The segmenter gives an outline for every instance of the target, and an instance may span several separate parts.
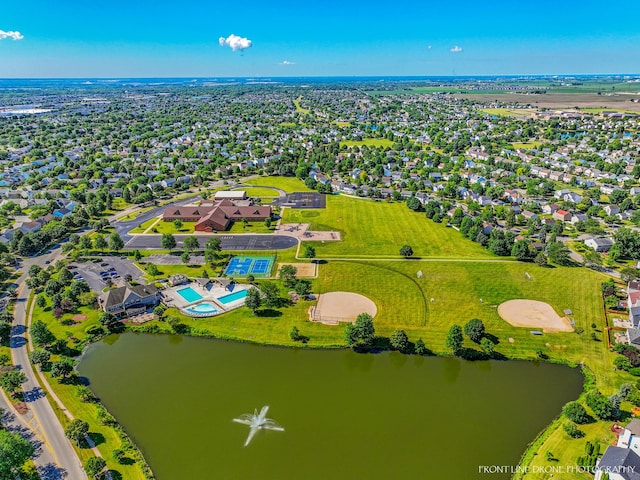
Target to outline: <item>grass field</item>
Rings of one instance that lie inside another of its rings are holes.
[[[275,229],[275,221],[271,227],[267,227],[263,222],[256,221],[247,223],[245,226],[241,220],[236,222],[232,223],[231,227],[227,231],[227,233],[255,233],[260,234],[269,233],[273,233]]]
[[[288,193],[299,192],[307,192],[314,191],[306,186],[302,181],[295,177],[271,176],[266,176],[264,177],[254,178],[249,180],[245,180],[243,183],[250,185],[264,187],[272,187],[280,189]]]
[[[241,187],[234,190],[241,190],[246,191],[247,196],[252,197],[266,197],[270,198],[274,197],[278,197],[279,195],[278,191],[271,188],[261,187]]]
[[[130,231],[133,234],[151,233],[158,234],[168,233],[176,235],[192,234],[195,230],[195,222],[184,222],[178,230],[172,222],[167,222],[157,217],[155,217],[144,222]]]
[[[283,223],[311,223],[311,230],[336,230],[341,232],[342,242],[308,242],[316,248],[317,257],[354,257],[399,256],[399,250],[405,243],[413,248],[415,256],[424,257],[492,258],[494,256],[479,245],[466,239],[458,232],[441,224],[436,224],[426,218],[424,213],[417,213],[408,209],[404,203],[375,202],[367,199],[357,199],[345,196],[333,195],[327,197],[327,209],[285,209],[283,216]],[[363,245],[368,246],[363,251]]]
[[[297,112],[306,115],[310,114],[310,110],[306,109],[301,106],[301,101],[302,97],[299,97],[293,101],[294,104]]]
[[[340,146],[355,147],[353,146],[363,147],[361,146],[376,147],[380,147],[384,148],[388,147],[391,148],[394,142],[390,140],[383,138],[369,138],[361,140],[348,140],[340,142]]]
[[[537,142],[533,141],[535,142],[517,143],[517,142],[512,144],[514,149],[536,149],[540,147],[542,143],[541,142]]]
[[[536,110],[528,109],[499,108],[482,108],[481,111],[491,115],[513,117],[532,117]]]

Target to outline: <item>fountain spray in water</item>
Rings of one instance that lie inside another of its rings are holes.
[[[284,428],[280,426],[273,420],[265,417],[269,409],[269,406],[263,406],[259,413],[255,409],[253,414],[245,414],[232,420],[235,422],[250,426],[250,432],[244,444],[245,447],[250,443],[255,434],[259,429],[263,429],[279,431],[284,431]]]

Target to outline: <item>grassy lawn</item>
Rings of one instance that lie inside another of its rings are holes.
[[[514,143],[512,144],[514,149],[536,149],[540,147],[541,146],[541,142],[528,142],[524,143]]]
[[[266,187],[253,187],[245,188],[247,187],[242,187],[235,190],[241,190],[246,191],[247,196],[252,197],[268,197],[270,198],[279,196],[279,194],[276,190]]]
[[[150,207],[145,207],[137,211],[128,214],[119,218],[120,221],[129,221],[133,220],[142,214],[154,208],[157,208],[154,206],[148,206]]]
[[[299,192],[309,192],[314,191],[306,186],[302,181],[295,177],[269,176],[254,178],[243,182],[244,184],[265,187],[272,187],[280,189],[288,193]]]
[[[301,101],[302,97],[299,97],[293,101],[294,104],[297,112],[306,115],[310,114],[310,110],[306,109],[301,106]]]
[[[267,227],[263,222],[256,221],[254,222],[250,222],[245,225],[242,221],[234,222],[226,232],[231,233],[237,234],[246,233],[251,233],[264,234],[273,233],[275,229],[275,221],[271,227]]]
[[[357,140],[348,140],[340,142],[340,146],[344,146],[351,147],[356,146],[360,147],[364,146],[373,147],[387,147],[391,148],[394,142],[390,140],[383,138],[367,138],[369,139]]]
[[[494,256],[479,245],[466,239],[456,230],[434,223],[426,218],[424,214],[410,211],[403,202],[393,203],[379,202],[336,195],[327,196],[327,209],[285,209],[283,222],[302,223],[311,223],[311,230],[331,231],[341,231],[342,241],[336,242],[308,242],[316,248],[317,257],[356,257],[399,256],[399,250],[404,243],[412,246],[416,257],[441,257],[490,258]]]
[[[140,234],[145,233],[152,234],[161,234],[168,233],[176,235],[194,234],[196,222],[182,222],[182,225],[178,230],[175,226],[173,222],[164,221],[160,218],[154,217],[141,224],[130,231],[131,234]]]
[[[121,197],[117,197],[112,200],[112,210],[119,211],[123,210],[132,205],[128,203]]]

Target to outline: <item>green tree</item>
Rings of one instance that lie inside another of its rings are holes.
[[[489,338],[483,336],[480,342],[480,345],[483,352],[487,355],[491,356],[494,354],[495,350],[495,345],[493,341]]]
[[[485,334],[485,327],[481,319],[474,318],[467,322],[464,327],[464,333],[475,343],[479,343]]]
[[[123,326],[123,325],[118,319],[115,315],[108,312],[102,312],[99,317],[99,322],[112,333],[121,331]]]
[[[194,236],[189,236],[185,238],[183,243],[183,247],[185,251],[190,252],[198,250],[200,247],[198,240],[198,238]]]
[[[133,257],[136,262],[138,262],[142,259],[142,255],[140,251],[137,249],[136,249],[133,254]]]
[[[30,333],[33,341],[36,346],[41,347],[45,347],[54,343],[56,338],[52,332],[48,328],[45,323],[40,320],[35,320],[32,324],[30,329]]]
[[[297,268],[291,265],[283,265],[278,273],[279,277],[283,282],[286,287],[291,288],[296,284],[297,280],[296,276],[297,272]]]
[[[416,341],[415,346],[415,353],[418,355],[424,355],[427,353],[427,349],[425,344],[421,337]]]
[[[186,251],[182,253],[181,258],[182,263],[186,264],[185,265],[189,263],[191,259],[191,257],[188,251]]]
[[[38,365],[43,369],[48,365],[50,358],[50,352],[42,349],[34,349],[30,354],[30,359],[32,363]]]
[[[18,370],[12,370],[1,375],[0,377],[0,386],[10,395],[14,396],[19,389],[22,384],[26,381],[26,376],[22,371]]]
[[[413,256],[414,253],[411,246],[407,245],[403,245],[400,250],[400,255],[404,256],[406,258]]]
[[[264,225],[268,228],[270,228],[272,223],[272,222],[270,217],[266,217],[264,221]]]
[[[114,231],[109,237],[109,248],[114,251],[118,252],[119,251],[124,247],[124,243],[122,239],[118,233]]]
[[[272,282],[261,282],[260,286],[264,299],[265,306],[271,308],[278,307],[280,303],[279,292],[278,286]]]
[[[573,423],[568,422],[563,424],[563,428],[565,432],[568,435],[572,438],[581,438],[585,436],[585,433],[581,430]]]
[[[396,350],[403,352],[407,351],[409,347],[409,340],[407,335],[405,331],[401,329],[397,329],[393,331],[393,332],[390,338],[390,343],[392,347]]]
[[[571,263],[570,256],[570,251],[567,246],[560,242],[554,242],[549,245],[548,252],[548,256],[551,261],[559,265],[567,265]]]
[[[540,251],[536,256],[534,260],[534,261],[538,266],[542,267],[546,267],[548,266],[547,257],[543,251]]]
[[[212,237],[205,243],[205,249],[204,253],[205,257],[205,262],[212,263],[218,260],[219,256],[219,252],[221,251],[221,241],[219,237]]]
[[[635,279],[640,278],[640,271],[636,268],[628,266],[624,267],[620,270],[621,279],[626,283],[630,282],[630,281]]]
[[[106,462],[103,458],[94,456],[90,458],[85,462],[84,469],[88,476],[92,478],[99,478],[99,477],[106,466]]]
[[[419,199],[415,197],[411,197],[406,200],[406,204],[408,208],[414,211],[419,211],[422,207],[422,205]]]
[[[174,249],[176,247],[177,243],[174,236],[170,233],[166,233],[162,235],[161,242],[161,246],[162,248],[170,251]]]
[[[536,251],[528,240],[519,240],[514,243],[511,251],[511,255],[515,257],[519,261],[530,261],[534,259],[536,255]]]
[[[301,296],[305,296],[311,293],[311,281],[307,279],[298,279],[294,287],[294,291],[299,295]]]
[[[252,287],[247,292],[245,300],[245,305],[252,310],[254,315],[260,307],[262,302],[262,299],[260,293],[256,288]]]
[[[310,245],[306,245],[304,250],[303,257],[306,258],[315,258],[316,256],[316,252],[314,247]]]
[[[94,246],[97,250],[104,251],[107,247],[108,245],[106,240],[105,239],[104,235],[97,233],[94,237],[94,241],[93,239]]]
[[[84,235],[80,237],[79,242],[79,248],[83,250],[88,250],[92,248],[93,244],[91,237],[88,235]]]
[[[149,264],[146,266],[146,270],[148,274],[154,278],[160,274],[160,272],[158,268],[155,264]]]
[[[586,410],[583,405],[575,401],[573,401],[568,403],[563,407],[562,412],[568,419],[578,424],[584,424],[592,422],[593,420]]]
[[[375,330],[372,317],[366,313],[362,313],[358,315],[354,324],[348,324],[345,333],[345,339],[349,345],[369,345],[372,343],[375,336]]]
[[[14,433],[7,430],[0,429],[0,478],[13,480],[21,477],[20,476],[22,468],[26,461],[33,457],[35,450],[33,444],[24,438],[18,433]]]
[[[455,355],[459,353],[462,348],[463,342],[463,336],[462,329],[459,325],[455,324],[450,327],[450,328],[447,334],[446,339],[446,345],[449,350]]]
[[[81,442],[84,441],[85,437],[88,433],[89,429],[88,423],[80,419],[76,418],[70,422],[67,426],[65,430],[65,435],[71,440],[75,442],[77,446],[80,446]]]
[[[58,276],[58,280],[65,286],[66,286],[70,285],[73,280],[73,274],[69,269],[65,268],[63,268],[60,272]]]
[[[183,222],[179,219],[175,219],[173,222],[175,229],[179,231],[182,227],[183,226]]]
[[[47,303],[45,297],[41,295],[38,295],[36,298],[36,304],[39,308],[43,309],[45,308]]]
[[[296,326],[292,326],[289,333],[291,340],[295,341],[299,341],[301,337],[299,330]]]
[[[51,376],[55,378],[60,378],[61,383],[70,376],[73,371],[75,364],[73,360],[69,358],[62,358],[62,359],[51,364]]]

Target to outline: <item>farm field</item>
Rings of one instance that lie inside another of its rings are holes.
[[[337,230],[341,232],[342,241],[321,243],[317,242],[309,242],[316,250],[318,257],[380,257],[399,256],[399,249],[406,243],[413,248],[415,257],[496,258],[479,245],[466,239],[458,232],[441,224],[436,224],[427,219],[423,213],[410,211],[402,202],[395,203],[377,202],[366,199],[358,199],[340,195],[327,196],[327,209],[285,209],[283,216],[283,223],[311,223],[310,230]],[[368,247],[363,252],[363,245]]]
[[[513,117],[532,117],[536,110],[530,109],[499,108],[482,108],[481,111],[491,115]]]

